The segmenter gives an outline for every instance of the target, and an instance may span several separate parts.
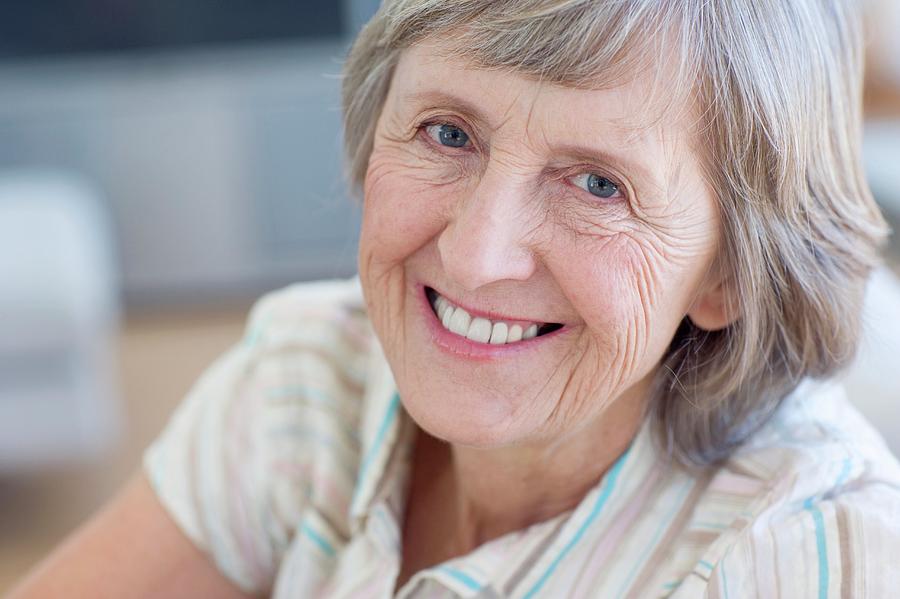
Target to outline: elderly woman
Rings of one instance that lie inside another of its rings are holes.
[[[207,372],[145,456],[144,471],[13,597],[668,597],[889,597],[900,587],[900,465],[828,378],[852,359],[858,334],[861,296],[885,229],[859,169],[861,42],[854,0],[389,0],[362,32],[345,63],[344,108],[348,171],[364,196],[358,280],[299,285],[269,295],[253,308],[246,338]]]

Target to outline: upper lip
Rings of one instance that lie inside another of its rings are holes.
[[[552,321],[519,316],[513,316],[499,313],[489,309],[483,309],[475,308],[465,302],[461,302],[435,287],[429,285],[425,285],[425,290],[430,289],[442,296],[454,305],[462,308],[473,317],[480,317],[495,321],[512,321],[538,323],[538,325],[545,324],[563,324],[556,321]]]

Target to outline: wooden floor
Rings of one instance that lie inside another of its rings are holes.
[[[56,544],[107,500],[139,465],[143,448],[153,439],[200,372],[216,357],[241,338],[247,305],[224,311],[145,315],[126,318],[119,346],[120,389],[126,418],[123,440],[113,453],[96,462],[44,473],[26,480],[0,480],[0,597],[34,564],[49,552]]]

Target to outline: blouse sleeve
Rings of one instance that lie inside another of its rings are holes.
[[[900,488],[890,484],[870,483],[834,495],[807,499],[783,515],[776,514],[756,520],[718,562],[710,574],[704,597],[728,597],[734,599],[745,597],[848,598],[878,598],[894,596],[900,586],[900,570],[896,566],[896,557],[900,552]]]
[[[143,457],[144,471],[160,501],[180,528],[199,548],[210,556],[222,573],[247,593],[266,593],[272,586],[279,562],[290,541],[294,520],[308,494],[304,479],[273,484],[274,471],[283,460],[303,461],[304,455],[278,455],[286,452],[269,438],[271,414],[267,414],[262,382],[266,369],[260,367],[260,351],[255,340],[258,327],[266,318],[261,299],[252,311],[245,340],[232,348],[213,364],[197,381],[160,435],[146,450]],[[295,468],[283,469],[289,472],[302,471],[302,463]]]

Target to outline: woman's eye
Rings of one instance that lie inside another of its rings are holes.
[[[604,199],[622,197],[620,190],[618,185],[609,179],[600,175],[589,173],[583,173],[570,178],[570,181],[576,186],[581,188],[595,196]]]
[[[425,126],[426,133],[439,144],[450,147],[459,148],[463,147],[467,144],[469,137],[462,129],[453,125],[444,123],[445,124],[436,124]]]

